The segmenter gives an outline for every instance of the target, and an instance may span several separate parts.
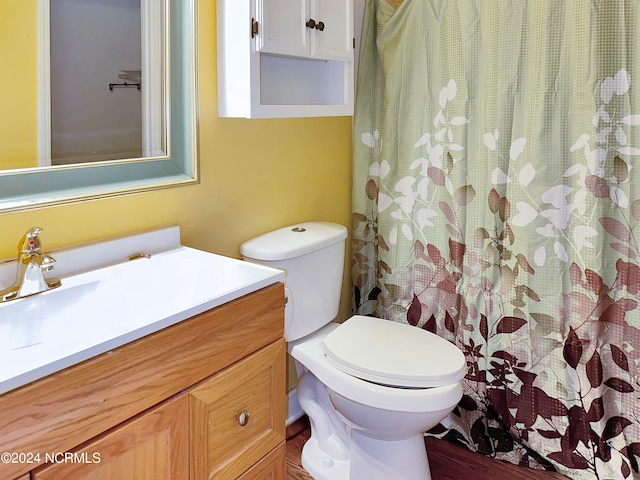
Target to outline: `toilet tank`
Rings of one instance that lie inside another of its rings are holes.
[[[295,340],[314,332],[337,317],[339,309],[347,231],[346,227],[338,224],[325,222],[308,222],[278,229],[247,241],[240,246],[243,260],[285,270],[285,292],[287,299],[285,310],[285,335],[288,341]]]

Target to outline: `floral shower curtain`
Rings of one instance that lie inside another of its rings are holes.
[[[432,432],[483,454],[524,465],[555,470],[576,479],[640,478],[640,45],[640,0],[403,0],[367,0],[360,56],[354,143],[353,279],[358,313],[380,316],[438,333],[463,349],[468,365],[464,395],[456,411]]]

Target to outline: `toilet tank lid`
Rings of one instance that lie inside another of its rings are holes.
[[[285,227],[269,232],[245,242],[241,245],[240,250],[243,257],[257,260],[274,261],[291,259],[320,249],[342,241],[347,237],[347,228],[339,224],[327,222],[306,222]]]

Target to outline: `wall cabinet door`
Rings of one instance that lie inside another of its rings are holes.
[[[275,448],[285,443],[286,392],[285,361],[286,347],[283,339],[268,346],[217,374],[190,391],[191,451],[191,470],[192,480],[222,480],[235,479],[239,477]],[[267,475],[256,477],[249,475],[247,479],[257,478],[266,479]]]
[[[258,36],[259,40],[258,49],[263,52],[297,56],[309,56],[310,52],[309,31],[305,24],[309,18],[309,8],[307,0],[259,0],[258,5],[259,16]]]
[[[182,395],[136,418],[75,450],[73,461],[48,465],[33,472],[33,480],[58,480],[62,479],[85,480],[104,480],[125,479],[148,480],[185,480],[189,479],[188,434],[189,419],[188,400],[187,395]]]
[[[258,50],[265,53],[332,60],[353,61],[353,0],[258,0]]]
[[[312,56],[325,59],[343,59],[347,61],[353,61],[353,48],[354,36],[353,27],[354,23],[353,0],[315,0],[313,4],[313,9],[311,16],[317,24],[322,21],[322,30],[315,28]]]

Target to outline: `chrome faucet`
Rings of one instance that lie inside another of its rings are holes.
[[[0,291],[0,302],[4,302],[32,295],[43,292],[61,285],[61,280],[56,278],[50,279],[44,279],[44,272],[54,269],[55,259],[49,255],[41,253],[41,244],[38,236],[43,230],[38,227],[34,227],[25,233],[18,245],[18,256],[16,280],[14,285],[6,289]]]

